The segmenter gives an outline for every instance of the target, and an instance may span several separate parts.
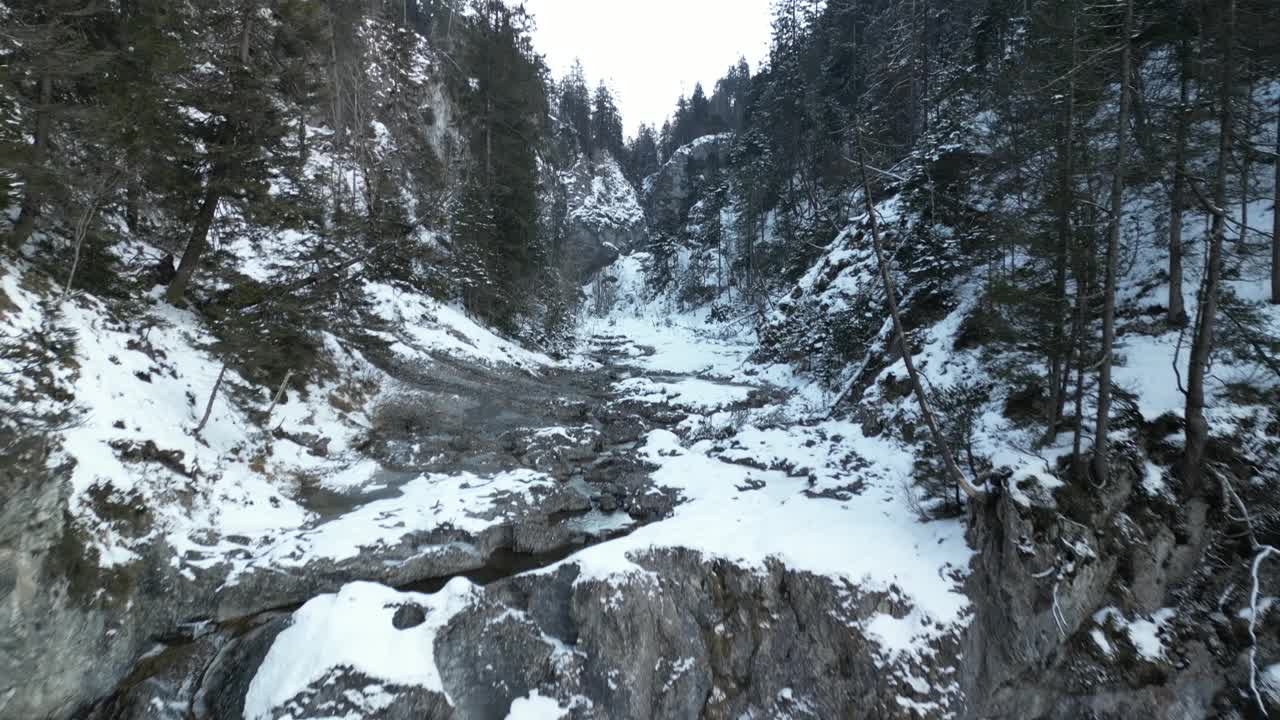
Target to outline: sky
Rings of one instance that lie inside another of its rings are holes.
[[[673,111],[678,96],[689,95],[700,80],[709,95],[715,83],[739,57],[746,57],[754,71],[767,53],[770,30],[770,0],[525,0],[525,6],[536,18],[535,47],[543,55],[556,79],[564,76],[576,57],[582,60],[592,89],[601,78],[611,87],[623,116],[627,134],[631,136],[642,121],[657,126]]]

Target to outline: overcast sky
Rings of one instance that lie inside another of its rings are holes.
[[[740,56],[746,56],[754,72],[767,53],[770,30],[770,0],[525,0],[526,8],[535,16],[537,27],[535,44],[557,78],[563,77],[575,58],[581,58],[592,88],[603,78],[615,92],[629,136],[642,121],[659,126],[672,111],[680,93],[689,94],[700,80],[709,95],[715,83]]]

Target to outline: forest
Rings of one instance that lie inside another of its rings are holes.
[[[1260,0],[772,0],[767,53],[726,58],[718,81],[691,79],[660,124],[629,124],[621,109],[630,89],[596,77],[589,57],[553,71],[539,36],[538,0],[0,0],[0,719],[173,720],[612,718],[1259,718],[1280,716],[1280,176],[1280,4]],[[696,32],[671,17],[671,38],[654,38],[653,53],[696,53]],[[581,27],[606,37],[633,27]]]

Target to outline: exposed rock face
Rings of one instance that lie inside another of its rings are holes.
[[[566,201],[563,231],[564,243],[562,250],[566,275],[582,282],[621,256],[643,246],[647,238],[645,216],[634,189],[624,176],[616,160],[604,152],[597,159],[582,158],[570,169],[561,173],[559,179],[564,186]]]
[[[378,717],[502,720],[515,700],[537,693],[570,708],[569,718],[630,718],[849,717],[914,718],[919,716],[896,699],[905,692],[901,678],[883,668],[876,644],[852,628],[879,612],[908,612],[885,593],[868,593],[772,563],[763,573],[685,551],[666,551],[635,558],[642,571],[622,583],[582,578],[578,566],[566,565],[551,573],[521,576],[489,586],[474,603],[454,616],[434,639],[434,657],[452,709],[438,692],[375,683],[355,672],[329,673],[285,704],[294,720],[332,716],[335,706],[357,711],[374,686],[382,699]],[[242,688],[258,669],[254,663],[225,668],[226,676],[212,679],[217,687]],[[947,642],[934,659],[934,667],[943,668],[954,658],[955,643]],[[221,720],[239,720],[239,715],[212,714]],[[920,696],[921,708],[938,698]]]
[[[1248,692],[1247,620],[1229,609],[1247,605],[1249,555],[1207,521],[1211,510],[1203,500],[1191,499],[1177,507],[1143,490],[1141,464],[1127,457],[1115,466],[1108,487],[1047,493],[998,492],[974,512],[970,535],[978,550],[967,588],[976,614],[965,641],[962,678],[970,718],[1165,718],[1183,720],[1250,717],[1257,705]],[[1280,660],[1280,619],[1270,612],[1259,619],[1258,667],[1262,669]],[[1260,575],[1262,596],[1274,596],[1280,589],[1276,572]],[[1205,551],[1224,560],[1236,554],[1235,562],[1215,571],[1203,567]]]
[[[36,718],[69,715],[81,701],[108,692],[126,672],[142,645],[135,618],[124,615],[112,600],[113,588],[96,582],[91,573],[81,576],[86,559],[76,557],[76,542],[65,518],[67,487],[63,477],[21,457],[16,463],[0,466],[0,488],[4,498],[0,505],[0,718]],[[138,617],[155,610],[138,608]]]
[[[277,608],[287,609],[360,578],[399,587],[460,574],[508,574],[524,567],[526,556],[562,555],[609,532],[670,513],[673,499],[652,490],[646,469],[623,448],[607,447],[601,434],[617,421],[645,422],[602,407],[588,397],[611,378],[576,375],[562,381],[473,366],[464,376],[444,373],[444,364],[435,368],[430,387],[406,371],[401,375],[416,388],[416,408],[433,423],[430,431],[381,429],[367,452],[405,471],[385,473],[386,489],[372,494],[322,494],[308,500],[321,515],[317,528],[375,499],[395,500],[397,483],[431,470],[497,471],[538,465],[559,476],[521,497],[494,500],[483,530],[473,531],[444,525],[413,533],[344,558],[318,558],[292,566],[250,567],[228,584],[229,566],[191,567],[164,542],[151,543],[139,559],[111,571],[100,568],[86,541],[68,521],[68,486],[64,478],[40,462],[0,464],[0,720],[67,718],[82,710],[100,718],[157,718],[151,699],[175,707],[195,702],[194,691],[212,686],[198,679],[225,648],[242,646],[258,634],[241,636],[243,620]],[[411,443],[439,458],[426,462],[405,447]],[[525,425],[554,426],[543,434],[513,431]],[[230,696],[244,689],[227,680]],[[560,429],[557,423],[571,418],[578,424]],[[164,652],[154,660],[143,657],[156,648]],[[448,445],[461,441],[467,444],[447,453]],[[402,620],[409,626],[414,620],[410,610]],[[234,702],[220,696],[209,704]]]
[[[733,138],[733,134],[721,134],[702,137],[676,151],[657,173],[646,181],[643,203],[651,228],[670,231],[682,226],[690,208],[696,201],[704,173],[714,168],[727,167]]]
[[[577,569],[569,565],[556,574],[517,578],[491,589],[489,594],[522,611],[538,630],[572,649],[561,657],[542,693],[572,703],[575,697],[586,697],[591,703],[578,702],[574,718],[721,718],[798,716],[912,718],[912,712],[896,704],[898,679],[878,666],[878,646],[850,628],[879,611],[895,610],[890,595],[866,592],[772,564],[762,573],[684,551],[665,551],[634,559],[648,573],[631,576],[625,585],[577,578]]]

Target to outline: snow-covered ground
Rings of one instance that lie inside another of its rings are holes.
[[[968,602],[960,588],[971,554],[958,521],[921,522],[905,488],[912,462],[911,450],[889,439],[866,437],[857,424],[817,419],[829,394],[780,366],[758,366],[749,360],[755,338],[711,325],[702,313],[678,313],[640,297],[641,258],[628,257],[613,268],[626,301],[617,303],[607,317],[585,318],[582,328],[590,349],[599,353],[602,341],[634,375],[613,386],[618,400],[681,408],[691,416],[675,430],[652,430],[644,439],[638,453],[654,467],[653,482],[681,497],[671,517],[581,551],[536,573],[552,573],[565,564],[579,567],[579,582],[644,583],[647,572],[634,559],[661,549],[683,548],[764,572],[766,560],[781,562],[789,569],[828,577],[835,586],[887,592],[910,611],[903,616],[881,613],[853,629],[878,643],[880,659],[888,672],[905,673],[901,659],[928,656],[932,641],[963,628]],[[442,692],[431,651],[432,637],[450,615],[434,609],[481,596],[484,590],[456,581],[438,596],[426,597],[358,584],[311,602],[296,615],[294,626],[278,640],[254,684],[251,720],[256,720],[339,667],[351,668],[387,684],[413,683]],[[392,652],[396,661],[389,667],[378,640],[391,624],[382,617],[408,601],[431,606],[434,614],[409,653]],[[512,703],[509,718],[558,717],[567,710],[548,698],[530,697]],[[755,388],[782,400],[729,413],[726,409],[747,399]],[[326,634],[325,626],[345,621],[324,616],[338,612],[361,619]],[[699,439],[706,428],[716,429],[720,440]],[[357,630],[367,623],[378,628],[365,635]],[[922,682],[903,674],[903,683]]]
[[[586,353],[625,366],[624,378],[612,386],[616,400],[679,409],[689,416],[675,428],[649,431],[638,451],[654,468],[652,481],[681,498],[670,517],[582,551],[537,572],[551,573],[568,564],[580,569],[579,582],[602,581],[623,585],[646,584],[648,572],[636,559],[663,549],[682,548],[762,571],[767,561],[829,578],[833,584],[890,592],[910,612],[877,614],[855,629],[878,644],[882,665],[912,688],[924,682],[910,675],[908,660],[928,657],[941,636],[957,634],[967,622],[968,600],[960,589],[971,557],[959,520],[922,521],[910,489],[914,450],[887,436],[868,437],[858,423],[826,419],[837,394],[784,365],[758,365],[751,360],[757,341],[748,323],[712,322],[707,308],[687,310],[667,296],[650,296],[644,285],[645,253],[620,258],[589,291],[586,306],[602,312],[585,315],[580,323]],[[1178,333],[1159,328],[1142,333],[1127,319],[1122,325],[1115,376],[1118,387],[1135,393],[1137,409],[1147,421],[1183,408],[1174,361],[1179,358]],[[1036,483],[1048,492],[1062,484],[1053,471],[1056,457],[1071,450],[1067,435],[1046,447],[1002,415],[1006,390],[992,393],[979,410],[974,435],[975,450],[1011,471],[1006,487],[1015,501]],[[920,334],[917,362],[932,388],[990,380],[994,377],[978,350],[957,350],[955,340],[981,296],[978,284],[959,284],[951,313]],[[1122,641],[1143,658],[1162,658],[1172,609],[1130,618],[1113,608],[1097,613],[1089,633],[1104,655]],[[1164,290],[1147,282],[1168,261],[1156,243],[1134,238],[1138,250],[1120,288],[1125,305],[1159,304]],[[262,672],[273,678],[299,662],[313,681],[345,662],[389,683],[399,675],[378,675],[376,657],[366,663],[346,649],[322,661],[274,652]],[[871,281],[864,258],[840,257],[839,246],[819,264],[850,268],[829,287],[835,305]],[[1226,363],[1214,370],[1214,430],[1226,431],[1236,412],[1220,393],[1245,367]],[[885,379],[906,377],[901,360],[882,369],[863,401],[893,405],[910,417],[911,405],[881,395]],[[538,695],[513,702],[510,717],[557,717],[568,710]],[[1238,298],[1256,299],[1262,291],[1261,278],[1244,278],[1230,282]],[[1149,463],[1143,487],[1149,494],[1169,491],[1161,469]],[[432,677],[430,652],[407,659],[424,678]],[[1188,307],[1194,308],[1195,270],[1190,266],[1185,286]],[[1276,309],[1263,308],[1263,320],[1280,330]],[[1133,201],[1135,215],[1150,211],[1139,197]],[[1269,222],[1269,208],[1256,207],[1253,216]],[[935,688],[944,700],[958,691],[953,688]],[[817,265],[802,285],[825,272]],[[482,596],[484,589],[467,586],[471,598]],[[383,604],[402,602],[409,596],[394,595]]]
[[[234,388],[252,388],[233,369],[226,372],[220,392],[209,398],[224,368],[209,349],[215,340],[192,313],[167,305],[154,290],[144,317],[119,321],[103,303],[84,295],[62,296],[59,290],[30,280],[40,275],[25,266],[6,263],[0,268],[0,283],[9,306],[0,315],[0,330],[16,338],[30,338],[47,322],[73,337],[74,354],[46,367],[51,383],[67,395],[65,403],[54,403],[49,392],[31,393],[39,401],[17,409],[31,413],[68,409],[75,419],[59,432],[61,442],[52,463],[72,462],[68,508],[104,569],[139,561],[145,546],[167,543],[184,570],[230,566],[229,584],[249,568],[300,566],[317,559],[342,560],[365,548],[393,544],[406,534],[447,525],[476,532],[499,520],[492,511],[495,503],[528,503],[527,492],[547,486],[550,478],[532,472],[476,477],[424,475],[403,484],[398,496],[362,506],[338,518],[328,518],[307,507],[304,485],[348,489],[370,485],[381,469],[353,447],[368,430],[375,407],[398,392],[397,383],[356,349],[325,333],[325,352],[336,368],[326,376],[306,379],[306,393],[290,392],[271,411],[270,426],[288,433],[284,438],[266,433],[248,411],[266,412],[274,399],[265,391],[251,397],[250,406],[229,399]],[[391,349],[404,361],[429,366],[442,356],[534,374],[551,370],[557,363],[492,333],[454,307],[381,285],[367,288],[379,312],[392,328]],[[146,520],[137,523],[128,508],[146,508]],[[208,405],[209,415],[202,430],[196,431]]]

